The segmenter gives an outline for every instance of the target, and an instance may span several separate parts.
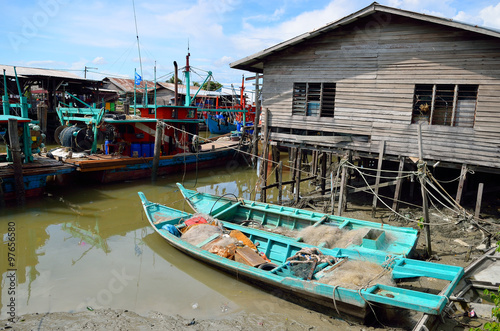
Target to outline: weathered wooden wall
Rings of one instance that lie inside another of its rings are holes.
[[[367,138],[348,142],[337,136],[314,138],[316,145],[341,147],[366,152],[376,153],[382,140],[386,141],[385,155],[418,156],[418,143],[417,124],[411,124],[415,84],[479,84],[475,123],[473,128],[432,125],[422,125],[423,157],[427,159],[496,168],[500,168],[500,39],[459,29],[385,13],[383,17],[369,16],[315,38],[308,40],[266,58],[264,64],[263,109],[270,109],[271,139],[296,143],[305,137],[283,132],[287,128],[335,133],[345,135],[359,135]],[[294,82],[337,82],[334,118],[292,115],[292,90]]]

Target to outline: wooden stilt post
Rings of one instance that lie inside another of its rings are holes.
[[[45,133],[47,133],[47,106],[45,103],[41,103],[37,105],[37,117],[41,131]]]
[[[263,148],[261,169],[262,175],[262,181],[263,185],[261,191],[261,201],[266,203],[266,190],[265,188],[267,184],[267,171],[269,155],[269,138],[268,121],[269,111],[267,108],[264,114],[263,133],[264,131],[264,139]]]
[[[298,147],[295,169],[296,167],[295,186],[295,204],[299,204],[298,203],[300,199],[300,187],[301,175],[302,155],[302,149]]]
[[[330,172],[330,177],[331,185],[330,189],[331,199],[331,212],[332,216],[334,214],[335,200],[336,197],[334,193],[334,187],[337,185],[336,180],[336,176],[334,180],[334,176],[333,172],[334,171]]]
[[[344,207],[346,203],[347,183],[347,167],[343,166],[342,167],[341,182],[339,196],[339,200],[337,210],[337,216],[341,216],[345,208]]]
[[[374,190],[375,192],[373,199],[372,206],[372,217],[375,217],[376,212],[376,208],[378,199],[378,195],[380,180],[382,166],[384,153],[385,143],[385,141],[381,141],[379,148],[379,155],[378,159],[377,172],[375,186]]]
[[[281,205],[282,203],[282,192],[283,194],[282,187],[282,177],[283,165],[282,161],[279,161],[277,172],[278,174],[278,204]]]
[[[321,164],[321,194],[324,195],[325,195],[326,191],[326,180],[327,162],[327,156],[325,152],[322,153]]]
[[[312,159],[311,168],[310,170],[311,176],[315,176],[317,173],[318,162],[318,158],[319,152],[315,150],[313,150],[312,153]]]
[[[155,138],[154,153],[152,169],[151,178],[153,182],[156,181],[157,177],[158,169],[159,165],[159,161],[161,154],[161,147],[163,139],[163,123],[159,120],[157,120]]]
[[[400,161],[398,171],[398,177],[396,183],[395,191],[392,208],[394,210],[397,212],[399,211],[399,202],[402,186],[402,173],[404,169],[405,159],[405,157],[400,157]]]
[[[466,182],[467,172],[467,164],[462,164],[460,178],[459,184],[457,190],[456,200],[457,204],[460,204],[461,202],[462,195],[465,182]]]
[[[10,149],[12,154],[14,171],[15,185],[15,192],[17,204],[21,206],[25,204],[25,191],[23,175],[22,161],[21,154],[21,150],[19,142],[18,129],[18,120],[11,118],[8,121],[8,128],[10,144]]]
[[[257,163],[256,161],[256,157],[258,154],[258,149],[259,127],[259,121],[261,113],[261,108],[259,96],[259,74],[257,73],[255,77],[255,105],[256,109],[255,114],[254,129],[252,143],[252,163],[253,163],[255,167]]]
[[[295,186],[296,169],[296,165],[297,161],[296,162],[297,154],[297,148],[293,147],[292,149],[291,147],[291,159],[289,163],[291,163],[292,167],[291,168],[291,182],[292,180],[291,188],[292,192],[294,192]]]
[[[280,161],[280,153],[277,145],[273,145],[272,147],[272,151],[273,167],[274,167],[275,163],[277,166]],[[278,168],[275,172],[275,182],[278,182],[279,180]]]
[[[428,209],[428,202],[425,184],[425,179],[427,171],[425,162],[423,160],[423,145],[421,127],[422,123],[419,123],[418,128],[418,136],[419,158],[419,171],[421,187],[422,200],[422,205],[424,216],[424,227],[426,243],[426,250],[428,257],[432,256],[431,238],[430,225],[430,221]]]
[[[482,196],[484,187],[484,183],[480,183],[478,187],[477,197],[475,211],[475,218],[478,219],[480,215],[480,212],[482,200]]]

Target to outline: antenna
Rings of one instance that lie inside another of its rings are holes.
[[[140,48],[138,31],[136,15],[135,6],[135,2],[136,1],[132,0],[133,4],[134,16],[135,25],[136,33],[137,43],[139,58],[141,74],[141,78],[143,76],[142,63]]]

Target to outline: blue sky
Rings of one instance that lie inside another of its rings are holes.
[[[208,70],[213,72],[214,79],[229,87],[231,83],[239,86],[242,74],[250,77],[249,73],[228,68],[230,63],[305,32],[318,28],[369,5],[372,1],[354,0],[135,0],[135,9],[142,62],[139,57],[134,19],[134,2],[130,0],[88,0],[84,1],[68,0],[0,0],[2,16],[0,23],[0,64],[71,70],[82,77],[85,66],[99,69],[88,69],[87,78],[100,79],[106,76],[133,77],[134,68],[142,72],[145,78],[152,79],[155,61],[157,68],[157,77],[166,80],[172,76],[174,60],[183,68],[188,46],[191,54],[191,64],[196,72],[193,76],[194,81],[203,81]],[[408,10],[445,17],[486,27],[500,29],[500,1],[468,0],[379,0],[381,4]]]

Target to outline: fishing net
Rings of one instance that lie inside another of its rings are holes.
[[[320,278],[319,282],[330,285],[356,290],[361,288],[368,287],[378,284],[391,286],[395,286],[395,283],[391,276],[390,270],[385,269],[379,265],[370,262],[362,261],[355,261],[349,260],[338,268],[326,273],[324,277]]]
[[[288,258],[287,260],[290,264],[290,269],[293,275],[300,278],[310,280],[313,275],[317,265],[320,263],[327,263],[332,264],[335,260],[335,258],[331,256],[322,254],[320,250],[311,246],[310,248],[303,248],[293,256]]]
[[[368,228],[364,228],[353,230],[343,230],[336,227],[324,225],[321,225],[316,227],[310,226],[299,231],[298,237],[302,237],[303,242],[312,245],[317,246],[321,245],[326,248],[345,248],[351,245],[361,245],[363,238],[369,230]]]
[[[200,224],[198,225],[191,226],[182,234],[181,239],[191,244],[196,246],[202,243],[211,237],[215,234],[222,235],[222,231],[219,227],[208,224]]]

